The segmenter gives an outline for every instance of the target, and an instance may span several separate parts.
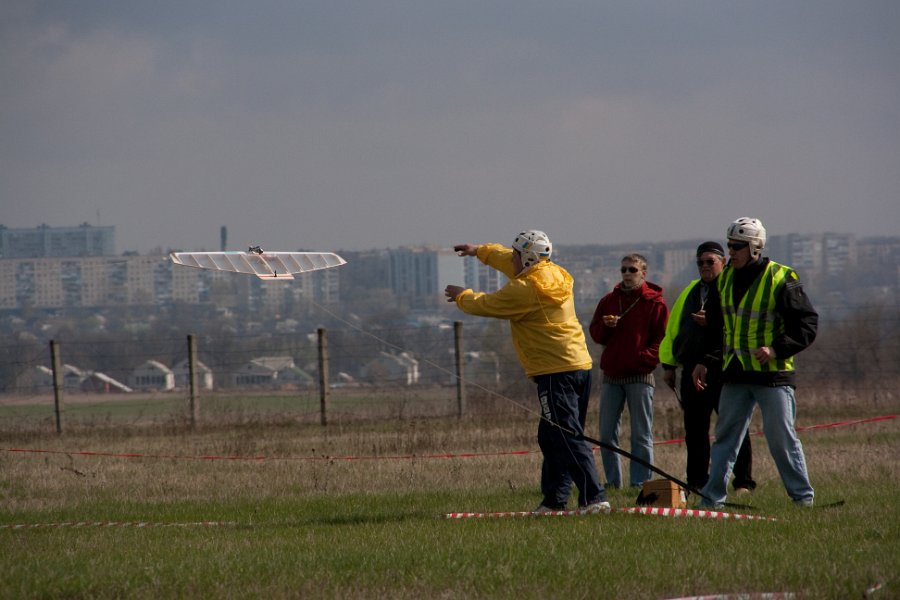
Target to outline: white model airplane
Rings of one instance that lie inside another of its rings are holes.
[[[330,268],[346,264],[345,260],[337,254],[328,252],[267,252],[258,246],[254,246],[245,251],[201,252],[174,252],[169,255],[175,264],[198,268],[255,275],[264,280],[276,279],[283,280],[293,279],[295,274]]]

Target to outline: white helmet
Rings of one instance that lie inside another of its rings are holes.
[[[523,267],[528,268],[539,262],[550,258],[552,251],[552,245],[548,237],[544,232],[537,230],[527,230],[518,234],[511,246],[520,253],[522,260]]]
[[[766,242],[766,231],[760,220],[755,218],[741,217],[733,222],[728,228],[726,238],[734,240],[745,241],[750,243],[752,256],[757,257],[765,246]]]

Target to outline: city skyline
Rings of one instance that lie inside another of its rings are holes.
[[[461,285],[493,292],[504,283],[495,272],[472,257],[461,258],[449,248],[403,247],[344,252],[346,266],[339,270],[325,270],[301,276],[295,285],[267,287],[255,278],[241,274],[217,272],[180,266],[166,255],[109,255],[103,251],[113,246],[115,227],[93,228],[85,224],[72,228],[39,227],[27,230],[10,230],[0,223],[0,309],[82,307],[112,305],[187,303],[262,304],[294,303],[301,295],[329,302],[341,301],[341,288],[358,292],[380,287],[423,306],[437,303],[446,284]],[[825,233],[770,236],[764,254],[794,267],[811,289],[829,281],[846,288],[847,276],[860,260],[875,267],[882,275],[865,279],[868,283],[895,288],[900,269],[900,236],[859,241],[851,234]],[[578,294],[588,297],[596,291],[610,288],[618,279],[619,262],[624,254],[638,252],[646,256],[652,281],[667,286],[695,278],[696,239],[634,246],[614,245],[557,245],[552,258],[576,276]]]
[[[80,225],[63,225],[55,228],[43,223],[34,227],[12,227],[0,222],[0,259],[7,258],[42,257],[38,254],[10,253],[4,255],[2,251],[4,247],[13,243],[2,235],[13,233],[27,236],[38,230],[45,230],[55,233],[93,228],[96,236],[103,230],[103,244],[95,240],[95,245],[99,248],[108,249],[111,244],[116,248],[115,252],[84,254],[79,253],[46,255],[59,257],[74,256],[114,256],[134,254],[134,250],[121,248],[117,238],[117,225],[96,226],[83,221]],[[641,240],[630,242],[602,243],[598,242],[578,243],[554,242],[554,246],[560,248],[594,247],[625,248],[637,249],[655,246],[678,246],[708,240],[725,242],[724,231],[722,236],[688,237],[675,239]],[[881,235],[860,236],[848,231],[834,231],[827,231],[768,233],[768,240],[783,240],[794,237],[850,236],[859,241],[900,238],[900,233]],[[452,246],[442,246],[431,243],[399,244],[395,246],[349,248],[335,248],[335,250],[353,253],[363,253],[399,249],[425,249],[452,252]],[[173,247],[167,248],[161,246],[139,254],[149,256],[157,255],[166,256],[170,251],[189,250],[186,248]],[[221,242],[228,239],[228,232],[220,227],[219,234],[219,245],[215,246],[191,248],[198,251],[221,251]],[[242,251],[246,249],[226,243],[226,251]],[[299,251],[310,250],[310,248],[297,247],[278,250]],[[481,243],[494,242],[509,246],[505,240],[492,240]],[[29,246],[34,245],[34,240],[29,240]],[[79,240],[78,247],[82,247],[83,241]],[[264,249],[274,251],[273,246]],[[768,244],[766,250],[770,249]]]

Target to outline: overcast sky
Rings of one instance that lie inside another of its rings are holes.
[[[523,228],[544,229],[556,244],[722,239],[727,223],[741,215],[762,218],[770,233],[839,231],[861,235],[900,235],[900,3],[895,0],[616,1],[514,0],[383,1],[3,0],[0,4],[0,223],[8,227],[71,226],[84,222],[116,226],[117,250],[218,249],[220,226],[228,226],[231,248],[354,250],[412,245],[511,240]]]

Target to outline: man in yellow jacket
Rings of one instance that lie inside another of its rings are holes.
[[[591,385],[592,360],[588,352],[583,329],[575,313],[573,294],[573,278],[566,270],[550,261],[552,246],[544,231],[531,230],[518,233],[510,249],[498,244],[461,244],[453,247],[459,256],[475,256],[483,263],[503,273],[510,281],[502,288],[490,295],[453,285],[446,286],[445,295],[467,314],[504,319],[510,322],[512,340],[525,374],[536,383],[542,417],[538,429],[538,442],[543,454],[541,481],[543,499],[535,512],[565,510],[573,482],[579,491],[578,504],[580,509],[590,512],[609,512],[605,490],[599,480],[592,451],[588,443],[582,439]]]

